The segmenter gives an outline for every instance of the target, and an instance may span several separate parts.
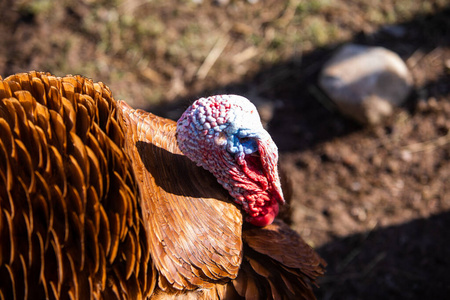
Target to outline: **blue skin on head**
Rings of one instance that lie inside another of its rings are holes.
[[[217,179],[230,193],[249,215],[247,221],[258,226],[263,226],[271,223],[278,212],[278,203],[284,202],[278,176],[277,165],[278,155],[276,146],[267,131],[263,128],[255,106],[249,101],[241,96],[229,95],[219,95],[197,100],[183,115],[177,123],[177,140],[181,151],[192,160],[215,175]]]
[[[234,134],[230,135],[227,141],[227,151],[235,155],[243,154],[248,155],[254,153],[258,151],[258,146],[256,140],[259,136],[256,134],[248,134],[248,130],[239,130]]]

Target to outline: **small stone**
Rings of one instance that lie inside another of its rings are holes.
[[[367,219],[367,215],[366,211],[362,208],[360,207],[355,207],[351,209],[351,213],[358,221],[362,222],[366,220]]]
[[[400,152],[400,156],[403,161],[406,162],[410,162],[412,159],[412,154],[411,152],[407,150],[404,150]]]
[[[412,77],[406,65],[398,55],[391,51],[381,47],[372,47],[351,44],[341,47],[324,67],[319,78],[320,86],[336,104],[341,113],[363,124],[377,124],[392,113],[394,107],[402,104],[411,91],[412,85]]]
[[[355,181],[351,183],[351,187],[350,187],[353,192],[357,192],[361,190],[361,183],[359,181]]]

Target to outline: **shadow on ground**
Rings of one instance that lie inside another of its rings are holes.
[[[299,178],[305,178],[303,170],[309,167],[317,178],[323,179],[322,185],[331,190],[335,188],[343,190],[355,183],[361,183],[358,163],[365,160],[370,169],[378,161],[378,166],[381,190],[385,181],[389,183],[403,179],[404,186],[403,199],[408,198],[407,190],[419,189],[432,181],[440,192],[439,196],[431,196],[443,203],[449,198],[446,188],[449,178],[439,174],[436,169],[445,175],[449,169],[450,149],[445,148],[422,159],[428,170],[426,175],[422,170],[414,177],[401,169],[407,162],[398,160],[396,156],[384,148],[369,149],[363,144],[351,159],[342,163],[331,154],[338,153],[340,145],[329,141],[356,133],[344,142],[355,143],[363,139],[385,140],[389,143],[396,138],[396,126],[381,126],[367,137],[366,130],[338,114],[333,105],[317,86],[317,77],[324,63],[340,44],[331,44],[275,65],[261,67],[259,72],[242,81],[208,90],[202,90],[200,80],[186,83],[194,92],[186,97],[169,101],[162,101],[163,105],[150,107],[146,110],[176,120],[191,102],[201,96],[223,93],[241,94],[267,105],[271,116],[268,128],[282,154],[304,153],[310,150],[317,151],[316,146],[329,142],[326,155],[321,155],[312,163],[293,157],[289,162]],[[374,197],[372,210],[384,211],[383,194],[374,196],[371,181],[367,181],[367,190],[349,193],[346,199],[336,195],[336,202],[331,205],[323,194],[329,191],[317,187],[318,197],[313,189],[302,188],[310,194],[297,194],[297,200],[310,210],[311,214],[301,220],[302,224],[323,225],[325,238],[321,239],[313,234],[307,238],[319,246],[318,251],[328,263],[327,274],[320,282],[321,288],[317,290],[318,298],[326,299],[446,299],[450,293],[450,213],[444,208],[429,218],[416,219],[395,225],[370,230],[367,225],[361,234],[354,234],[356,228],[346,229],[345,233],[340,233],[334,224],[342,224],[340,216],[348,216],[350,210],[369,200],[367,194]],[[419,125],[410,131],[417,133],[406,144],[428,140],[430,132],[437,136],[446,134],[448,127],[445,114],[440,114],[442,121],[435,121],[440,104],[435,104],[424,113],[416,112],[416,101],[434,98],[445,98],[443,102],[449,100],[450,86],[450,69],[445,67],[445,62],[450,60],[450,7],[432,15],[418,15],[409,22],[382,27],[376,32],[358,32],[349,42],[370,45],[383,46],[396,52],[406,61],[412,72],[415,82],[415,92],[405,107],[417,124],[424,124],[427,120],[428,132]],[[405,206],[400,196],[388,196],[391,211],[401,211]],[[340,169],[338,184],[328,185],[326,172],[337,174]],[[392,224],[395,215],[381,214],[383,224]],[[314,185],[308,177],[295,183],[294,187]],[[418,213],[427,214],[424,197],[419,199]],[[337,207],[334,211],[336,223],[328,222],[331,218],[326,208],[333,205]],[[9,51],[22,51],[22,45],[10,45]],[[408,167],[414,163],[414,154],[410,154]],[[10,75],[12,66],[7,65],[5,73]],[[349,216],[347,220],[360,225]],[[408,182],[413,182],[415,186],[407,186]],[[410,181],[405,180],[404,176],[410,176]],[[313,218],[317,223],[312,222],[307,218]]]
[[[273,117],[269,125],[270,131],[281,151],[301,150],[312,147],[316,144],[361,129],[358,125],[343,118],[337,113],[333,104],[317,85],[317,78],[323,65],[342,43],[325,46],[300,57],[294,57],[287,61],[271,66],[264,67],[254,76],[244,81],[235,83],[209,90],[205,90],[168,102],[163,100],[160,106],[153,106],[147,110],[166,117],[177,119],[192,101],[203,96],[217,94],[241,94],[256,102],[261,101],[272,101]],[[431,15],[418,15],[409,22],[382,27],[378,31],[370,33],[360,32],[349,42],[377,46],[383,46],[399,54],[407,63],[412,71],[416,84],[416,92],[423,93],[419,96],[426,98],[431,93],[448,94],[450,91],[449,76],[442,73],[444,69],[442,64],[434,66],[426,65],[427,58],[434,59],[442,48],[446,49],[450,44],[450,7],[438,13]],[[418,97],[414,93],[406,105],[409,110],[414,106],[414,102]],[[436,78],[436,73],[441,75]],[[198,83],[190,83],[194,86]]]
[[[446,212],[423,219],[418,219],[404,224],[382,228],[338,239],[324,245],[317,250],[328,263],[327,274],[320,283],[320,288],[316,292],[319,299],[446,299],[450,293],[450,249],[449,245],[450,237],[450,212]]]
[[[332,240],[317,249],[328,263],[327,274],[320,283],[321,288],[316,291],[319,299],[445,299],[450,293],[450,212],[442,212],[428,218],[418,219],[405,223],[337,238],[332,227],[328,233]],[[355,139],[361,138],[365,131],[361,127],[337,113],[333,105],[316,84],[318,75],[324,63],[339,45],[330,45],[277,65],[264,68],[254,76],[245,81],[196,93],[149,110],[175,120],[193,100],[204,95],[227,93],[243,94],[254,100],[269,101],[273,108],[273,116],[269,124],[269,130],[282,153],[303,152],[328,141],[354,133],[360,133]],[[447,99],[450,92],[450,73],[444,66],[444,61],[450,59],[450,8],[433,15],[419,15],[410,22],[384,27],[373,33],[359,33],[349,42],[383,46],[396,52],[407,62],[415,80],[415,91],[404,108],[420,123],[424,118],[433,118],[432,114],[422,116],[416,112],[416,101],[442,97]],[[345,215],[345,205],[356,207],[364,201],[364,197],[355,196],[344,205],[341,213]],[[385,176],[391,180],[403,179],[401,173],[397,179],[388,167],[378,176]],[[404,199],[392,197],[390,205],[397,205],[401,211]],[[387,126],[383,131],[389,136],[392,127]],[[442,164],[446,164],[445,152],[440,160]],[[301,195],[302,200],[307,199],[312,195]],[[383,219],[389,220],[390,215],[382,215]],[[356,154],[364,157],[363,153]],[[333,151],[333,144],[329,150]]]

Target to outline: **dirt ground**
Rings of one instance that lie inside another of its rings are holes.
[[[79,73],[108,84],[118,98],[170,118],[177,118],[189,102],[200,96],[218,93],[244,94],[256,102],[281,153],[281,163],[293,182],[292,225],[328,262],[327,273],[316,292],[319,299],[449,299],[450,290],[450,3],[446,1],[263,1],[253,4],[238,0],[219,6],[205,0],[200,5],[190,1],[78,1],[61,1],[57,8],[54,1],[7,1],[0,2],[0,74],[4,77],[13,73],[35,69],[58,74]],[[324,63],[338,46],[348,42],[383,46],[397,53],[405,60],[413,75],[415,88],[405,105],[383,124],[369,128],[364,128],[341,116],[317,85],[317,76]],[[141,24],[136,20],[152,18]],[[134,18],[121,17],[127,13]]]

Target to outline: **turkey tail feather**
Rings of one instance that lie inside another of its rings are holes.
[[[138,187],[123,148],[123,133],[115,120],[116,104],[109,89],[103,83],[96,83],[80,76],[55,77],[44,73],[31,72],[11,76],[0,82],[0,230],[0,290],[4,298],[62,298],[69,296],[86,299],[97,298],[114,290],[120,291],[117,298],[122,298],[126,295],[150,295],[154,286],[143,282],[153,276],[142,272],[150,273],[147,236],[140,234],[144,230],[138,211]]]

